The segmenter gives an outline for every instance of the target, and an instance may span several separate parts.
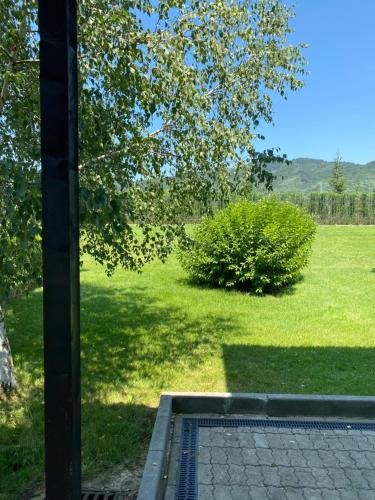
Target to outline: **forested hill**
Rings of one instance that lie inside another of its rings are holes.
[[[271,164],[268,169],[278,176],[274,183],[274,190],[281,192],[293,192],[298,191],[302,192],[325,191],[330,191],[328,182],[332,172],[333,162],[328,162],[323,160],[306,158],[298,158],[293,160],[291,165],[275,164]],[[347,191],[375,191],[375,161],[363,165],[347,162],[343,162],[344,168],[344,173],[347,184]]]

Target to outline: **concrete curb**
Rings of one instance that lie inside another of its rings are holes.
[[[289,416],[297,416],[306,417],[310,416],[325,417],[370,418],[375,418],[375,397],[369,396],[351,396],[288,394],[237,393],[167,393],[172,399],[172,411],[176,413],[193,413],[258,414],[276,417]]]
[[[253,414],[274,417],[321,417],[370,419],[375,417],[375,397],[369,396],[347,396],[249,393],[163,393],[161,398],[147,457],[141,484],[137,500],[161,500],[165,485],[163,479],[167,460],[170,428],[172,413],[195,414]]]
[[[169,440],[170,426],[172,414],[172,397],[168,395],[162,395],[161,397],[147,456],[141,483],[137,499],[140,500],[160,500],[163,490],[163,479],[166,463]]]

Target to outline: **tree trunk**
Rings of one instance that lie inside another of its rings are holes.
[[[6,333],[5,324],[5,320],[2,308],[0,307],[0,387],[4,392],[8,393],[16,388],[16,380],[14,372],[13,362],[8,339]]]

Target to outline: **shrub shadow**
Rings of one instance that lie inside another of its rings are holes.
[[[218,285],[210,284],[198,281],[188,277],[181,278],[177,278],[175,281],[183,286],[187,286],[191,288],[195,288],[205,290],[221,290],[232,293],[236,292],[245,295],[260,297],[264,297],[270,295],[277,297],[281,297],[287,295],[293,295],[296,291],[296,285],[304,281],[304,276],[302,275],[296,279],[292,282],[280,288],[266,288],[262,294],[257,294],[254,292],[245,289],[237,288],[231,288],[221,287]]]

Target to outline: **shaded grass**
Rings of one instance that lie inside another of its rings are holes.
[[[174,256],[164,265],[156,262],[148,265],[142,274],[119,271],[111,278],[105,277],[104,270],[86,258],[82,277],[82,359],[83,471],[85,476],[90,476],[117,463],[136,459],[146,450],[160,391],[227,391],[314,393],[375,395],[375,328],[372,311],[375,288],[375,226],[320,227],[314,245],[311,263],[304,273],[304,278],[285,294],[260,297],[214,289],[201,288],[190,285]],[[0,402],[0,498],[16,498],[42,479],[43,435],[41,290],[14,303],[6,318],[21,392],[9,401]]]

